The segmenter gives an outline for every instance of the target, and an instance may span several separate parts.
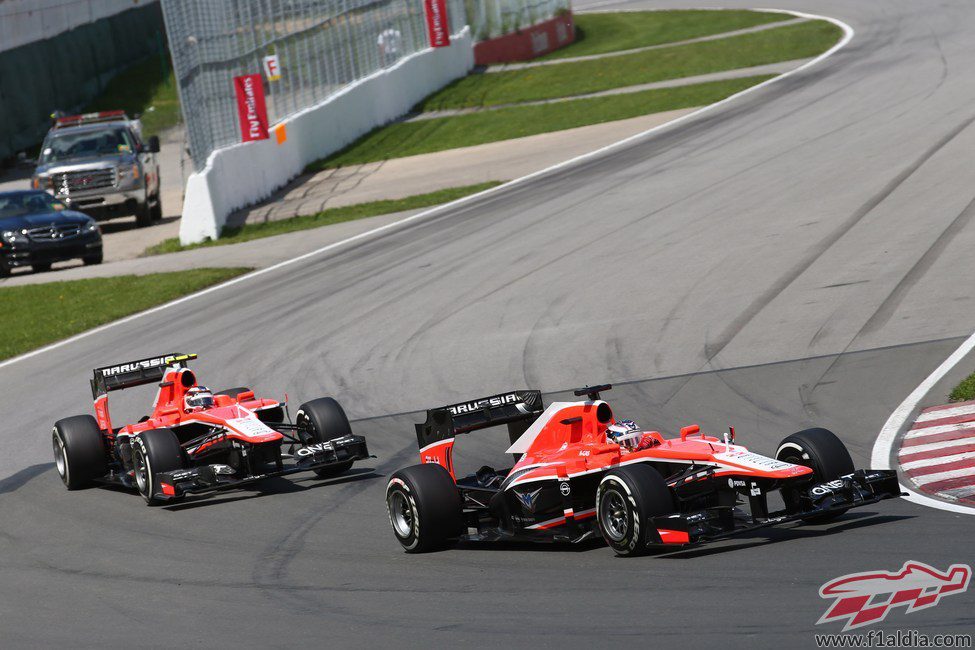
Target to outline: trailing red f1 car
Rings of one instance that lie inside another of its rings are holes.
[[[346,472],[355,461],[370,457],[364,437],[353,435],[343,409],[333,398],[323,397],[300,405],[294,422],[286,421],[287,405],[273,399],[257,398],[250,388],[238,387],[214,394],[198,383],[195,375],[185,364],[197,356],[192,354],[171,354],[95,369],[91,385],[96,416],[80,415],[58,420],[51,434],[57,470],[69,491],[98,483],[136,489],[150,505],[177,500],[183,496],[236,488],[267,478],[311,470],[323,479]],[[108,409],[108,392],[153,383],[160,385],[150,413],[136,424],[113,428]]]
[[[677,438],[665,438],[657,431],[642,431],[630,420],[616,420],[610,406],[599,397],[611,384],[574,391],[587,401],[553,403],[544,411],[539,391],[517,391],[429,410],[425,423],[415,425],[422,463],[393,473],[386,490],[387,509],[395,536],[408,552],[435,550],[454,540],[508,540],[550,542],[578,542],[600,535],[619,556],[631,556],[725,537],[751,530],[797,520],[819,523],[834,519],[849,509],[902,495],[894,471],[856,470],[845,446],[832,432],[817,427],[784,437],[773,458],[754,453],[735,443],[733,428],[721,439],[701,433],[698,426],[684,427]],[[519,457],[511,469],[497,470],[484,466],[472,476],[455,478],[452,449],[457,435],[507,424],[511,445],[507,452]],[[784,506],[774,512],[769,510],[768,495],[778,491]]]

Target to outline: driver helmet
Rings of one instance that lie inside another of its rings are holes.
[[[197,386],[189,389],[185,394],[184,403],[186,412],[192,412],[212,407],[214,404],[214,399],[210,390],[204,386]]]
[[[622,436],[642,430],[633,420],[627,419],[621,419],[608,426],[606,430],[607,442],[619,444],[631,449],[635,449],[638,445],[640,441],[640,436],[634,436],[628,439],[621,440]]]

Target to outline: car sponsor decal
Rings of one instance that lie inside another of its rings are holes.
[[[240,417],[226,420],[227,425],[236,432],[241,434],[246,437],[251,438],[268,436],[272,436],[277,433],[255,417]]]
[[[518,402],[520,399],[517,393],[511,393],[490,397],[475,401],[445,407],[453,415],[457,415],[475,412],[488,408],[494,408]]]
[[[743,450],[732,450],[732,451],[717,453],[713,457],[716,461],[750,469],[761,471],[770,472],[787,470],[797,466],[755,453]]]

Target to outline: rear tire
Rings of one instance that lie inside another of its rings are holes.
[[[185,466],[181,447],[175,433],[169,429],[156,429],[144,432],[132,438],[132,458],[137,490],[149,505],[157,505],[165,501],[155,497],[155,489],[159,474],[181,469]]]
[[[854,464],[846,447],[835,434],[825,428],[810,428],[790,435],[783,439],[776,452],[776,460],[809,467],[813,470],[813,481],[820,484],[854,472]],[[820,515],[802,518],[807,522],[816,524],[830,522],[843,514],[849,509],[843,509]]]
[[[81,415],[62,419],[55,423],[52,432],[52,440],[56,467],[61,478],[68,490],[75,490],[89,487],[95,479],[102,477],[107,473],[107,456],[102,433],[93,417],[89,415]]]
[[[651,517],[673,514],[675,510],[673,495],[663,478],[657,470],[649,466],[637,464],[618,468],[607,473],[600,482],[596,495],[596,516],[600,531],[607,543],[618,556],[629,557],[644,555],[650,550],[649,544],[655,539],[650,521]]]
[[[301,404],[295,416],[295,422],[299,431],[304,433],[311,438],[311,444],[326,442],[353,434],[347,417],[339,403],[334,398],[324,397]],[[317,476],[321,478],[330,478],[346,472],[352,467],[354,460],[349,460],[332,466],[314,470]]]
[[[411,466],[395,472],[387,485],[386,500],[391,526],[398,541],[408,553],[421,553],[443,548],[463,533],[462,502],[457,486],[446,469],[440,465],[431,463]]]

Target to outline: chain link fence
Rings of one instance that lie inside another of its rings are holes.
[[[481,41],[511,33],[550,19],[571,9],[571,0],[465,0],[465,7],[475,41]]]
[[[204,1],[162,0],[163,8],[193,162],[201,170],[212,150],[240,141],[232,77],[261,72],[265,55],[277,55],[282,78],[265,83],[269,123],[273,124],[322,101],[348,85],[394,63],[399,59],[429,46],[422,0],[208,0]],[[463,0],[447,1],[452,34],[467,24]]]

